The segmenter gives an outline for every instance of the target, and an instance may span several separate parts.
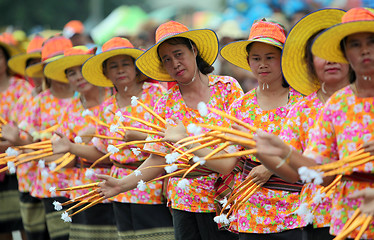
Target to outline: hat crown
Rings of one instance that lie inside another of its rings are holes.
[[[59,37],[55,37],[51,38],[44,42],[42,49],[41,57],[42,55],[42,61],[44,61],[50,58],[58,55],[62,55],[66,49],[71,48],[73,47],[72,42],[68,39],[64,37],[60,36]]]
[[[354,8],[352,9],[351,9],[344,14],[342,18],[342,23],[357,21],[373,21],[374,19],[374,12],[370,10],[367,8]]]
[[[134,48],[134,47],[128,39],[119,37],[115,37],[111,39],[104,44],[103,44],[102,48],[102,52],[104,52],[116,49],[123,48]]]
[[[189,31],[189,29],[184,25],[178,22],[174,21],[170,21],[165,23],[164,23],[159,26],[156,31],[155,37],[156,43],[157,43],[165,39],[166,38],[180,33]]]
[[[36,35],[30,42],[28,45],[27,49],[27,53],[40,52],[42,51],[42,47],[43,43],[45,40],[46,39],[39,35]]]
[[[252,41],[253,40],[261,38],[271,38],[280,42],[284,44],[286,37],[285,31],[279,24],[267,21],[265,21],[261,20],[253,24],[251,28],[250,34],[248,40]]]
[[[13,35],[14,34],[12,34],[8,32],[5,32],[0,35],[0,41],[4,43],[12,46],[16,46],[17,44],[17,42]]]
[[[76,47],[69,48],[64,51],[64,56],[84,55],[94,54],[96,50],[96,48],[89,49],[85,46],[74,46]]]
[[[63,36],[68,37],[66,38],[70,38],[75,34],[82,34],[84,31],[84,26],[82,22],[78,20],[71,20],[64,26],[63,31]]]

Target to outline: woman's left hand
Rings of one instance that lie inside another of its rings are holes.
[[[164,140],[175,143],[184,138],[188,137],[188,135],[185,127],[182,122],[178,119],[174,117],[170,118],[176,123],[176,125],[172,125],[168,123],[166,125],[166,129],[164,132]]]
[[[354,199],[363,198],[363,200],[360,207],[361,212],[369,215],[374,216],[374,188],[369,188],[362,190],[350,195],[349,198]]]
[[[364,148],[366,152],[370,152],[371,155],[374,155],[374,140],[372,141],[370,141],[363,144],[363,148]]]
[[[252,177],[254,182],[258,185],[261,186],[267,182],[272,175],[272,172],[262,165],[260,165],[253,168],[248,175],[248,177]]]

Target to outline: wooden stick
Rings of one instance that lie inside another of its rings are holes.
[[[348,220],[343,227],[341,231],[342,233],[346,228],[347,230],[347,227],[351,225],[354,220],[361,214],[361,212],[359,208],[357,208],[353,214],[349,220],[348,218]]]
[[[52,172],[56,172],[58,171],[69,164],[72,161],[77,157],[73,154],[71,154],[67,157],[66,158],[66,159],[61,162]]]
[[[81,206],[87,203],[100,196],[101,195],[98,194],[94,195],[83,201],[81,201],[77,203],[65,211],[67,212],[72,210],[77,207]]]
[[[149,134],[157,135],[163,137],[163,133],[151,130],[144,129],[135,127],[131,127],[128,126],[124,127],[120,127],[120,129],[128,130],[132,130],[141,132]]]
[[[164,124],[165,127],[167,123],[166,120],[161,117],[155,112],[143,103],[141,101],[137,100],[137,103],[140,105],[148,112],[156,118],[162,123]]]
[[[77,201],[79,201],[87,197],[94,195],[94,194],[98,193],[97,190],[98,189],[94,190],[93,190],[83,195],[70,200],[63,203],[60,205],[64,206],[68,205]]]
[[[108,139],[122,141],[125,139],[119,137],[115,137],[103,135],[93,134],[89,134],[87,135],[83,135],[80,137],[92,137],[92,138],[94,137],[102,139]]]
[[[224,143],[220,146],[218,147],[210,153],[204,157],[205,160],[209,160],[212,156],[220,152],[221,151],[222,151],[226,148],[231,144],[230,142],[226,142]]]
[[[246,133],[238,130],[233,129],[220,126],[204,124],[196,124],[199,126],[210,129],[227,133],[231,134],[245,138],[249,139],[253,139],[253,134]]]
[[[149,183],[151,182],[160,180],[170,177],[176,176],[181,174],[185,172],[186,171],[188,170],[186,169],[181,169],[183,170],[178,170],[172,173],[164,175],[160,177],[153,179],[150,180],[145,183]]]
[[[257,130],[257,128],[246,123],[242,121],[231,115],[227,114],[227,113],[217,109],[213,108],[208,108],[208,110],[224,118],[230,119],[231,120],[239,125],[240,125],[254,132],[258,131]]]
[[[210,146],[218,144],[222,141],[218,139],[207,143],[199,145],[199,146],[192,148],[186,151],[181,155],[177,158],[177,160],[184,156],[187,156],[185,155],[190,154],[196,151],[204,148]]]
[[[323,176],[330,176],[347,173],[348,172],[352,170],[355,167],[362,165],[366,163],[374,160],[374,156],[370,156],[362,160],[352,163],[351,162],[348,166],[344,167],[329,171],[324,173]]]
[[[255,141],[251,140],[244,140],[239,138],[235,138],[223,135],[216,135],[216,138],[218,138],[222,139],[226,141],[228,141],[239,144],[240,145],[248,146],[252,146],[255,147],[256,145]],[[209,133],[206,135],[210,135]]]
[[[136,145],[148,143],[162,142],[165,140],[161,139],[155,139],[153,140],[140,140],[132,141],[124,143],[122,143],[115,146],[118,148],[122,148],[126,146],[132,145]]]
[[[65,188],[61,189],[56,189],[56,191],[68,191],[77,190],[90,188],[94,188],[98,187],[98,186],[100,182],[96,182],[98,183],[94,183],[83,185],[72,187]]]
[[[44,133],[53,132],[59,128],[59,125],[57,124],[55,125],[50,127],[46,129],[39,131],[40,134]]]
[[[105,201],[105,197],[102,197],[92,202],[86,206],[74,213],[68,216],[70,216],[70,217],[74,216],[74,215],[79,213],[99,203],[103,201],[104,199]]]
[[[185,178],[187,175],[189,173],[198,166],[200,165],[200,162],[197,162],[195,163],[188,169],[187,170],[183,175],[182,178]]]
[[[226,209],[228,205],[229,205],[241,194],[246,190],[246,187],[243,187],[247,185],[247,187],[248,187],[253,184],[252,178],[249,177],[242,182],[236,187],[235,188],[230,195],[227,201],[227,202],[224,206],[221,212],[221,214],[223,213],[224,209]]]
[[[23,153],[17,156],[16,159],[18,160],[23,158],[26,157],[40,154],[50,152],[52,151],[52,148],[45,148],[47,149],[43,149],[31,152],[25,153]]]
[[[357,235],[354,240],[359,240],[365,231],[368,227],[373,218],[373,216],[367,216],[362,225],[358,234]]]
[[[110,152],[106,154],[100,158],[96,160],[95,160],[89,168],[91,169],[95,167],[98,163],[104,160],[112,154],[112,152],[111,154]]]
[[[92,121],[96,122],[101,125],[105,127],[110,128],[110,126],[102,121],[100,120],[96,117],[89,115],[86,116],[89,117]]]
[[[139,118],[127,115],[123,115],[123,117],[125,117],[141,123],[152,128],[153,129],[155,129],[159,131],[163,131],[164,130],[161,126],[160,128],[159,126],[146,121]]]
[[[335,240],[340,240],[344,239],[353,231],[361,225],[365,221],[365,217],[361,215],[359,216],[358,216],[346,230],[340,232],[334,239]]]
[[[213,160],[226,158],[239,157],[251,154],[253,154],[257,153],[257,149],[251,149],[249,150],[240,151],[238,152],[225,154],[213,156],[208,159],[205,160]]]
[[[45,157],[47,157],[53,155],[53,152],[48,152],[40,155],[25,159],[21,160],[14,164],[17,166],[21,164],[35,160],[41,159]]]
[[[186,142],[183,144],[178,146],[177,149],[181,149],[186,146],[197,143],[205,142],[210,141],[216,138],[213,137],[211,136],[203,138],[193,140]]]

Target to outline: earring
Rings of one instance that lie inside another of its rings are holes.
[[[129,89],[127,88],[129,87],[125,86],[124,91],[125,92]]]
[[[266,83],[264,83],[263,84],[263,88],[261,89],[265,90],[265,84],[266,84],[266,89],[269,89],[269,85]]]
[[[325,82],[323,82],[321,86],[321,89],[324,94],[327,94],[327,91],[325,89]]]

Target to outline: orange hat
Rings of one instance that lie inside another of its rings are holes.
[[[121,55],[126,55],[130,56],[136,60],[143,52],[143,51],[134,47],[128,39],[118,37],[114,37],[105,43],[102,47],[102,53],[101,53],[90,58],[85,62],[82,68],[82,75],[86,80],[94,85],[102,87],[113,87],[112,81],[105,76],[103,72],[103,68],[102,65],[104,61],[114,56]],[[142,77],[138,79],[142,82],[146,78]]]
[[[150,78],[155,79],[161,81],[176,81],[172,79],[163,66],[158,56],[158,52],[157,51],[160,44],[167,40],[171,38],[179,37],[183,37],[189,39],[194,42],[202,59],[204,59],[209,65],[213,64],[217,57],[218,53],[218,39],[216,34],[213,30],[207,29],[202,29],[190,30],[184,25],[180,23],[174,21],[170,21],[160,25],[156,31],[156,44],[151,47],[143,54],[137,59],[136,64],[140,71]]]
[[[60,36],[56,36],[58,37],[53,37],[45,41],[43,44],[41,55],[42,60],[40,63],[32,65],[26,69],[26,75],[30,76],[31,77],[43,77],[43,69],[45,64],[52,61],[54,56],[62,55],[66,49],[71,48],[73,47],[72,42],[68,39],[64,37]]]
[[[0,35],[0,46],[4,48],[7,52],[10,57],[14,56],[22,52],[16,47],[16,45],[17,43],[11,33],[5,32]]]
[[[97,48],[89,49],[85,46],[76,46],[71,48],[66,49],[63,56],[56,56],[57,59],[53,61],[46,65],[44,69],[44,75],[49,78],[65,83],[69,83],[64,70],[77,66],[82,66],[84,62],[95,54]]]
[[[353,8],[346,12],[341,19],[341,23],[335,25],[327,29],[319,35],[317,37],[312,46],[312,53],[317,56],[332,62],[347,63],[348,62],[344,55],[340,46],[341,41],[346,37],[353,34],[364,32],[369,32],[374,33],[374,9],[366,8]]]
[[[228,44],[224,46],[221,50],[221,56],[229,62],[237,66],[247,70],[252,71],[251,70],[247,61],[248,54],[246,48],[250,43],[256,42],[260,42],[272,45],[281,49],[283,48],[283,45],[286,39],[286,34],[284,28],[280,24],[263,19],[256,22],[252,25],[250,33],[248,40],[236,41]]]
[[[30,42],[28,45],[26,53],[19,54],[11,58],[8,62],[9,67],[15,72],[22,75],[25,75],[26,62],[30,59],[35,58],[41,58],[41,55],[42,45],[45,39],[41,36],[40,35],[36,35]]]
[[[78,20],[71,20],[64,26],[63,31],[63,36],[67,38],[71,38],[72,37],[76,34],[82,34],[84,31],[84,26],[82,22]]]

